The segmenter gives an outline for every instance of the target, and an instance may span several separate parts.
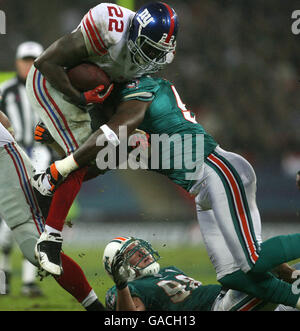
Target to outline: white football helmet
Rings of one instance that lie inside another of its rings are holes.
[[[103,261],[104,267],[110,277],[112,278],[111,266],[114,258],[119,253],[124,254],[124,263],[120,271],[128,281],[132,281],[149,275],[153,275],[158,273],[160,269],[160,265],[157,261],[160,257],[157,251],[152,248],[151,244],[144,240],[132,237],[116,237],[108,243],[104,250]],[[130,263],[130,258],[137,252],[139,252],[140,258],[135,264]],[[139,264],[150,256],[150,263],[143,267]]]

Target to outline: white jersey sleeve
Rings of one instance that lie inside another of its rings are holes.
[[[0,123],[0,147],[2,147],[7,144],[10,143],[14,142],[14,139],[7,129]]]
[[[101,56],[107,54],[109,48],[117,44],[122,38],[128,27],[128,19],[132,17],[132,11],[111,3],[102,3],[91,9],[86,15],[85,15],[80,24],[80,28],[83,35],[89,56],[94,56],[96,55]]]

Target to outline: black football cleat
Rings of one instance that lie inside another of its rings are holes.
[[[55,276],[60,276],[63,272],[60,254],[61,254],[62,246],[63,239],[60,234],[56,233],[51,233],[43,232],[40,237],[35,247],[35,254],[42,269],[46,271]]]

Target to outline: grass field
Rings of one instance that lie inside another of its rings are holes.
[[[1,73],[0,71],[0,83],[1,83],[13,77],[16,74],[13,72],[3,72]]]
[[[21,283],[21,255],[16,247],[13,254],[13,267],[12,290],[10,295],[0,295],[0,311],[80,311],[84,309],[81,306],[71,295],[66,292],[50,277],[45,278],[42,282],[38,282],[46,296],[39,298],[34,298],[30,299],[20,295]],[[175,265],[182,270],[188,275],[206,284],[211,283],[216,283],[215,273],[204,248],[191,247],[187,247],[183,250],[177,248],[169,249],[163,248],[159,249],[162,257],[160,261],[161,266]],[[72,257],[83,269],[90,283],[103,303],[106,290],[114,284],[106,274],[102,266],[102,248],[96,249],[84,248],[75,250],[67,247],[64,252]]]

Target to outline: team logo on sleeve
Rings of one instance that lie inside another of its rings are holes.
[[[138,88],[139,82],[141,81],[137,80],[136,80],[129,82],[126,86],[126,88],[131,89]]]

